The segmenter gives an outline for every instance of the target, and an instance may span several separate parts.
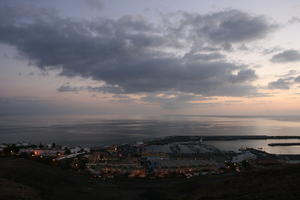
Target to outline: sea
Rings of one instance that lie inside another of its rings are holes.
[[[218,136],[233,135],[256,135],[279,136],[300,136],[300,116],[194,116],[180,115],[158,116],[149,116],[145,117],[137,116],[84,116],[0,116],[0,143],[7,143],[28,142],[36,144],[54,143],[64,145],[98,147],[114,144],[133,143],[140,141],[151,140],[158,138],[169,136],[205,136],[214,135]],[[234,151],[238,151],[238,149],[248,147],[261,149],[270,153],[283,154],[300,154],[300,146],[269,146],[268,143],[300,143],[300,140],[295,139],[275,140],[245,140],[223,141],[204,141],[204,143],[211,144],[223,150]]]

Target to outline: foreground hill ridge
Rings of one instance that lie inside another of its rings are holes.
[[[0,200],[8,199],[12,200],[23,199],[33,200],[88,199],[140,199],[144,200],[151,199],[171,200],[196,199],[294,199],[300,199],[299,183],[300,185],[300,165],[286,166],[277,166],[263,170],[246,172],[239,175],[204,176],[187,179],[169,179],[155,180],[129,179],[117,179],[109,181],[102,181],[98,179],[92,179],[88,176],[84,176],[73,171],[64,170],[32,161],[19,158],[0,158]]]

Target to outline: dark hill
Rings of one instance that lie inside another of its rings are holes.
[[[121,179],[104,182],[98,179],[92,179],[88,176],[39,163],[30,160],[7,158],[0,158],[0,199],[7,200],[21,199],[34,200],[42,199],[65,200],[70,200],[85,199],[89,200],[98,199],[104,200],[109,199],[128,199],[132,200],[139,199],[153,199],[158,200],[163,199],[168,200],[177,199],[188,200],[209,199],[270,199],[274,200],[279,199],[300,199],[300,193],[299,189],[300,181],[300,165],[280,167],[275,167],[260,171],[244,173],[240,175],[226,175],[204,176],[188,179],[167,179],[161,180],[125,179]]]

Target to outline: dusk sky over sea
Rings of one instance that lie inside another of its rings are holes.
[[[133,200],[254,199],[300,199],[300,34],[300,0],[81,0],[0,0],[0,199],[60,200],[127,199]]]
[[[300,2],[296,0],[255,0],[251,1],[231,0],[191,0],[187,1],[177,0],[154,0],[150,1],[130,0],[50,0],[0,0],[0,115],[67,115],[71,114],[128,115],[164,115],[168,114],[205,115],[297,115],[300,111],[300,41],[298,35],[300,31]]]

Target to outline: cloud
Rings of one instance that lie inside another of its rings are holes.
[[[194,103],[191,101],[201,101],[214,100],[214,98],[205,97],[201,96],[197,96],[189,94],[174,94],[170,93],[172,94],[163,94],[165,95],[159,94],[149,94],[146,96],[141,98],[142,101],[150,103],[158,103],[163,108],[171,110],[174,109],[178,109],[190,107],[198,105],[200,103]]]
[[[224,10],[226,11],[217,12],[210,14],[205,15],[201,15],[196,13],[191,13],[185,12],[182,14],[181,23],[175,22],[178,26],[171,27],[176,31],[171,32],[177,36],[186,36],[190,39],[198,41],[197,45],[207,41],[211,42],[213,44],[222,44],[225,50],[231,50],[231,44],[247,42],[255,40],[264,38],[268,34],[279,27],[275,24],[271,23],[263,16],[254,16],[247,13],[236,10]]]
[[[103,4],[102,0],[84,0],[87,5],[94,9],[101,10],[103,9]]]
[[[300,18],[298,17],[292,17],[288,22],[289,24],[293,24],[300,23]]]
[[[281,77],[277,80],[269,83],[268,86],[269,89],[279,89],[286,90],[290,89],[290,87],[296,84],[300,83],[300,76],[296,76],[299,74],[296,70],[290,70],[288,73],[278,77]]]
[[[106,84],[102,87],[73,88],[67,85],[61,87],[57,90],[61,92],[84,90],[97,91],[118,94],[141,94],[165,92],[169,91],[206,96],[245,96],[254,95],[258,92],[251,82],[257,78],[255,72],[246,65],[227,61],[224,55],[218,52],[210,54],[204,53],[200,47],[196,52],[195,46],[214,46],[229,49],[232,44],[260,39],[264,37],[276,27],[263,16],[253,16],[237,10],[230,10],[203,15],[198,14],[182,13],[177,22],[177,26],[164,20],[159,24],[154,24],[141,16],[124,16],[118,19],[108,19],[104,18],[93,21],[80,21],[67,18],[62,18],[55,15],[26,15],[0,8],[0,42],[14,46],[20,54],[29,59],[39,68],[43,70],[50,70],[57,69],[61,70],[60,76],[71,77],[79,76],[92,79]]]
[[[243,101],[239,100],[228,100],[224,101],[224,103],[243,103]]]
[[[215,60],[219,60],[225,58],[225,56],[219,53],[204,53],[206,54],[202,53],[194,54],[189,53],[184,56],[184,59],[191,60],[196,60],[194,61],[201,60],[208,61]]]
[[[124,95],[116,94],[111,97],[115,99],[111,100],[112,102],[123,103],[134,103],[136,100],[127,95]]]
[[[271,59],[272,62],[277,63],[283,63],[292,62],[296,62],[300,61],[300,52],[296,50],[286,50],[282,52],[274,55]]]
[[[271,89],[279,89],[286,90],[290,89],[290,82],[284,79],[278,79],[278,80],[271,82],[268,84],[268,88]]]
[[[274,47],[270,48],[264,49],[262,53],[266,55],[269,54],[277,53],[278,52],[284,50],[282,48],[278,47]]]
[[[69,84],[65,84],[56,89],[59,92],[77,92],[82,91],[97,92],[106,93],[117,94],[121,94],[125,92],[118,87],[109,85],[105,85],[96,87],[90,86],[70,86]]]
[[[287,79],[293,79],[293,76],[298,75],[296,74],[300,74],[295,70],[289,70],[288,73],[282,75],[276,76],[279,77]]]
[[[296,77],[294,81],[297,83],[300,83],[300,76]]]
[[[85,88],[77,87],[72,87],[69,85],[64,85],[60,86],[58,89],[57,87],[57,91],[62,92],[75,92],[83,90]]]
[[[256,75],[254,70],[250,69],[245,69],[240,71],[239,71],[237,75],[233,75],[230,77],[230,81],[233,83],[239,83],[248,82],[246,81],[250,82],[256,79],[257,79],[257,75]]]

